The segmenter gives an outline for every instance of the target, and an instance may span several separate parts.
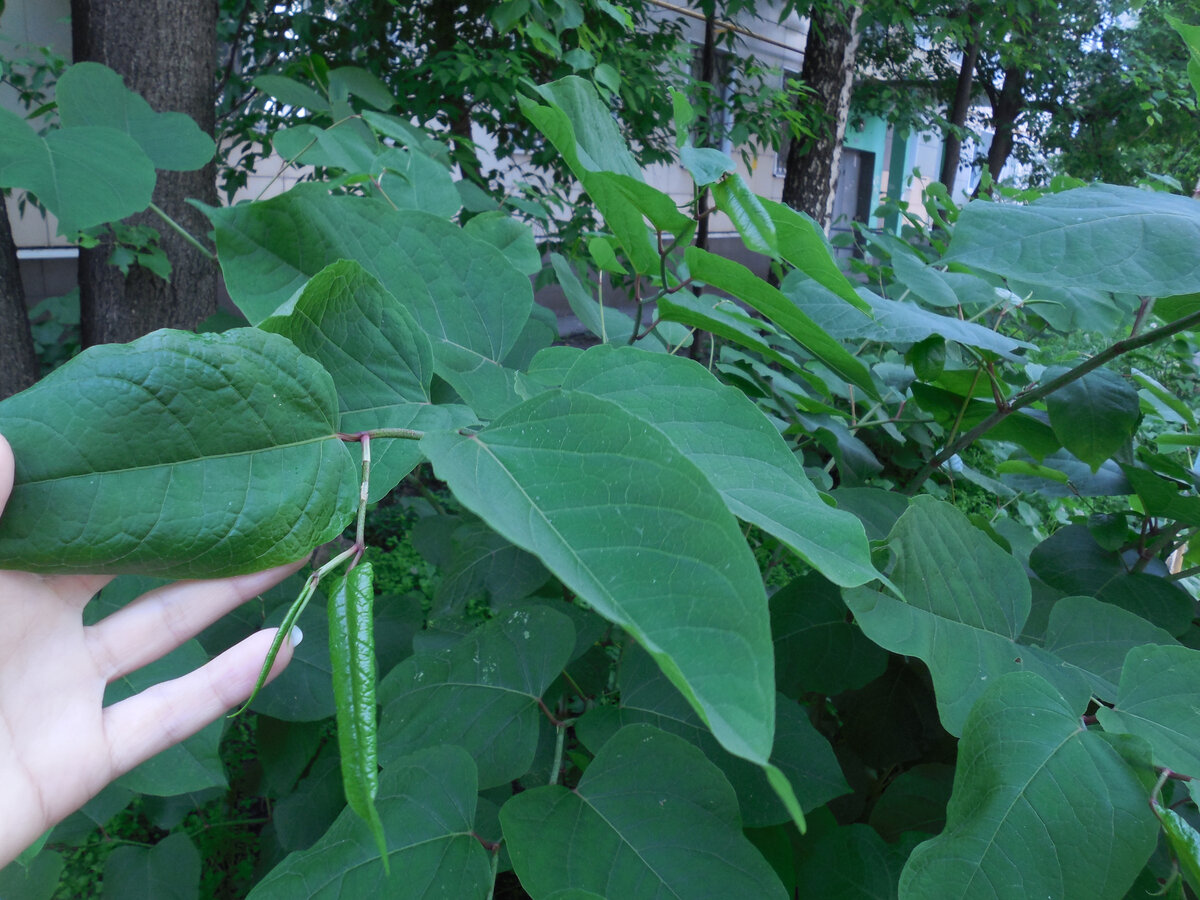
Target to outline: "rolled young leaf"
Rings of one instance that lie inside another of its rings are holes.
[[[254,329],[238,329],[218,335],[159,330],[130,344],[93,347],[31,388],[0,403],[0,431],[12,445],[16,460],[15,487],[0,522],[0,567],[55,574],[72,572],[152,574],[167,577],[217,577],[253,571],[294,560],[337,535],[349,521],[357,500],[358,470],[349,451],[337,435],[337,400],[329,373],[284,338]]]

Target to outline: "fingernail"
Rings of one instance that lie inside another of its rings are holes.
[[[293,626],[290,633],[290,643],[293,648],[299,647],[303,639],[303,632],[299,626]]]

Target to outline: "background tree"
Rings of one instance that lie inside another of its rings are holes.
[[[144,96],[153,108],[187,113],[206,133],[212,135],[215,115],[216,4],[205,0],[71,0],[74,60],[102,62],[122,75],[128,87]],[[217,267],[212,259],[185,237],[164,226],[161,219],[149,211],[127,220],[129,224],[155,228],[172,270],[169,282],[144,266],[131,266],[128,276],[107,263],[114,246],[109,238],[93,249],[81,251],[79,269],[83,344],[125,342],[160,327],[193,328],[217,309]],[[190,172],[162,172],[159,176],[153,202],[193,235],[204,235],[209,227],[203,215],[185,201],[190,198],[216,204],[215,165]]]
[[[814,4],[809,11],[809,30],[801,76],[801,80],[812,93],[803,96],[801,103],[815,104],[819,117],[816,133],[806,140],[794,140],[789,147],[782,198],[784,203],[809,214],[825,228],[830,225],[842,145],[848,120],[859,38],[859,25],[863,8],[860,3],[832,0],[832,2]]]

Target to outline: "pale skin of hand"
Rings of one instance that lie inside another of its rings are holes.
[[[155,754],[187,738],[244,701],[252,691],[276,630],[259,631],[190,674],[155,686],[107,708],[101,706],[105,685],[163,656],[237,606],[278,583],[301,566],[302,562],[262,572],[214,581],[177,582],[151,592],[92,626],[82,625],[82,608],[112,577],[87,575],[47,576],[0,570],[0,868],[7,864],[51,826],[72,813],[114,779]],[[0,435],[0,515],[12,490],[14,462],[9,444]],[[284,641],[270,674],[276,676],[292,658],[291,642]]]

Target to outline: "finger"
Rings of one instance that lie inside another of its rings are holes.
[[[0,434],[0,513],[4,508],[12,490],[15,471],[15,462],[11,447],[4,437]]]
[[[200,668],[179,678],[156,685],[105,709],[103,715],[114,778],[169,747],[181,742],[247,699],[252,691],[277,630],[268,629],[252,635]],[[279,674],[291,659],[293,649],[289,638],[282,643],[268,680]]]
[[[241,604],[274,586],[302,567],[304,560],[261,572],[213,581],[188,581],[171,584],[149,592],[87,630],[87,640],[98,671],[109,681],[134,671],[168,653]]]

